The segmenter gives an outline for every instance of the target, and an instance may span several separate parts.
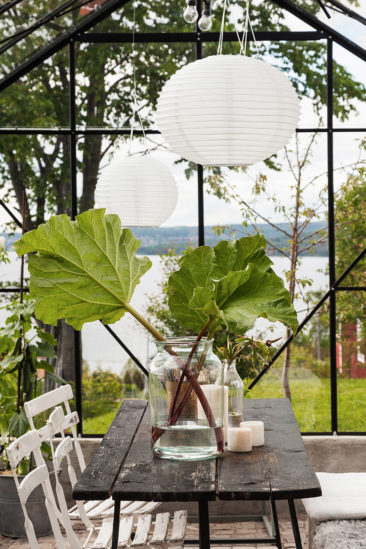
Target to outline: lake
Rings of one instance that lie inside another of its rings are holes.
[[[98,367],[107,368],[116,373],[120,373],[128,356],[99,322],[95,322],[85,325],[82,331],[83,358],[93,369]],[[133,320],[127,313],[123,318],[111,326],[132,352],[145,364],[153,352],[154,347],[146,331]],[[131,303],[136,310],[143,313],[146,303],[146,296],[160,293],[158,285],[162,276],[162,271],[159,256],[154,255],[150,257],[152,264],[152,268],[145,276],[137,287]],[[298,278],[307,278],[312,279],[312,285],[307,288],[313,290],[328,290],[328,278],[325,271],[329,260],[325,257],[309,256],[303,258],[298,274]],[[19,280],[20,266],[20,261],[14,252],[10,252],[11,263],[7,265],[1,265],[0,280]],[[273,268],[278,275],[283,277],[289,265],[287,258],[275,256],[271,258],[274,264]],[[298,299],[295,304],[301,321],[306,314],[305,307],[303,299]],[[269,337],[273,338],[284,336],[284,329],[279,323]],[[265,332],[269,324],[265,319],[260,319],[255,326],[258,331]],[[0,322],[2,325],[7,314],[0,309]]]

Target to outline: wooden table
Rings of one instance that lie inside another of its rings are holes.
[[[174,461],[156,458],[153,454],[150,440],[151,432],[149,405],[144,400],[124,400],[108,431],[74,488],[73,497],[80,500],[103,500],[112,495],[115,502],[112,548],[117,548],[120,501],[127,500],[150,501],[197,501],[199,510],[200,548],[206,549],[215,543],[231,544],[238,543],[272,543],[281,549],[281,542],[276,507],[276,500],[287,500],[297,549],[302,547],[293,499],[321,496],[321,487],[308,459],[290,402],[286,399],[247,399],[245,403],[245,420],[263,420],[265,427],[265,446],[254,448],[251,453],[236,453],[226,452],[221,458],[198,461]],[[208,502],[216,499],[223,500],[270,500],[274,523],[275,537],[258,540],[210,540]]]

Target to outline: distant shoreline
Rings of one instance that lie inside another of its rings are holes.
[[[188,246],[197,247],[198,243],[197,232],[197,227],[192,226],[154,227],[134,227],[130,229],[141,242],[138,253],[146,255],[161,255],[172,249],[180,255]],[[276,249],[288,249],[290,237],[284,233],[292,234],[288,223],[278,223],[279,230],[275,230],[270,224],[259,224],[255,227],[251,225],[244,227],[238,224],[231,225],[229,230],[227,226],[225,231],[218,234],[217,228],[210,226],[205,226],[205,245],[214,246],[221,240],[230,240],[234,238],[256,234],[258,229],[268,241],[267,254],[274,256],[282,256]],[[327,244],[318,244],[301,255],[315,257],[328,257],[328,248]],[[326,226],[326,221],[318,221],[309,224],[301,236],[313,235]],[[21,234],[17,233],[10,234],[0,233],[5,239],[5,250],[11,250],[14,242],[20,238]],[[305,239],[302,243],[303,248],[307,247],[310,241]]]

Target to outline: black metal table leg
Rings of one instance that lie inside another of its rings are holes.
[[[302,545],[300,533],[298,525],[297,517],[294,502],[292,499],[289,499],[288,502],[290,512],[292,527],[295,542],[296,546],[296,549],[302,549]]]
[[[112,549],[117,549],[118,543],[119,530],[120,516],[120,501],[115,500],[114,509],[113,527],[112,536]]]
[[[271,505],[273,520],[275,531],[276,545],[278,549],[282,549],[282,545],[281,541],[279,525],[278,520],[277,511],[276,507],[275,500],[271,499],[270,501]]]
[[[210,549],[210,533],[209,518],[208,501],[198,501],[199,515],[199,539],[200,549]]]

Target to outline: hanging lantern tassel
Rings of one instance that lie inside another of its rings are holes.
[[[168,168],[162,163],[148,154],[147,156],[132,156],[114,160],[102,173],[97,184],[95,194],[95,207],[106,207],[106,213],[113,213],[119,215],[123,227],[143,226],[157,227],[164,223],[173,212],[177,202],[177,188],[175,180]]]
[[[184,158],[198,164],[217,166],[234,166],[249,165],[268,158],[287,144],[296,128],[300,111],[299,100],[293,87],[285,74],[262,60],[240,55],[216,55],[192,62],[179,70],[165,83],[159,98],[157,108],[157,120],[160,131],[172,150]]]

